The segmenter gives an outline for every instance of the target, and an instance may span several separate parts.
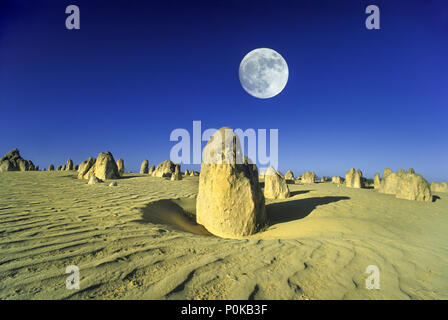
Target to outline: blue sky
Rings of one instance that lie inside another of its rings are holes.
[[[279,170],[291,169],[296,173],[311,170],[321,176],[342,175],[351,167],[360,168],[368,178],[390,166],[393,170],[412,167],[429,180],[448,180],[447,122],[448,92],[448,4],[444,1],[333,1],[245,1],[10,1],[0,2],[0,154],[19,147],[23,156],[46,168],[50,163],[63,164],[70,157],[77,163],[110,149],[116,159],[123,158],[128,169],[136,171],[144,158],[154,165],[167,159],[174,143],[169,141],[171,131],[177,128],[192,130],[192,120],[201,120],[203,129],[227,126],[234,128],[279,129]],[[247,94],[239,83],[238,68],[241,60],[249,51],[262,47],[272,48],[284,57],[289,67],[289,80],[283,92],[271,99],[257,99]],[[370,4],[377,4],[381,11],[381,29],[370,31],[365,28],[365,8]],[[81,12],[81,30],[65,29],[65,6],[77,4]],[[191,169],[199,166],[182,166]]]

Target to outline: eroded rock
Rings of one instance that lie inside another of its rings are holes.
[[[125,171],[125,169],[124,160],[120,158],[120,159],[117,160],[117,165],[118,173],[120,176],[124,176],[123,175]]]
[[[218,130],[211,138],[204,149],[199,180],[199,190],[197,198],[197,222],[202,225],[212,234],[222,237],[235,238],[252,234],[258,231],[266,222],[265,200],[258,179],[258,171],[255,164],[250,164],[247,158],[243,157],[238,137],[231,128],[224,128]]]
[[[144,160],[141,165],[140,174],[148,174],[149,170],[149,164],[148,160]]]
[[[302,176],[301,179],[301,183],[311,184],[312,183],[316,183],[316,174],[313,172],[306,171]]]
[[[287,199],[290,195],[290,191],[285,179],[280,175],[278,173],[273,167],[269,167],[266,171],[264,176],[265,178],[264,190],[264,194],[265,198],[276,199]]]

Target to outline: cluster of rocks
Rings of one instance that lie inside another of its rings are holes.
[[[271,165],[264,173],[264,194],[265,198],[276,199],[287,199],[290,195],[290,191],[288,186],[286,182],[286,174],[284,178],[278,171],[276,171]]]
[[[395,174],[391,169],[386,166],[377,192],[395,195],[397,198],[420,201],[432,201],[431,189],[428,182],[420,175],[415,173],[415,172],[411,167],[407,172],[400,168]]]
[[[266,222],[265,198],[274,199],[285,199],[291,196],[287,182],[295,180],[293,172],[289,169],[285,175],[271,167],[259,174],[256,166],[247,158],[242,156],[241,146],[235,133],[230,128],[221,128],[212,137],[203,152],[203,159],[209,159],[201,163],[201,173],[187,170],[182,174],[180,165],[168,160],[164,161],[157,166],[149,166],[148,160],[144,160],[141,165],[140,173],[150,175],[154,177],[166,177],[172,180],[182,180],[182,176],[199,176],[199,190],[197,200],[197,222],[203,225],[213,234],[224,237],[236,237],[249,235],[258,231]],[[433,201],[431,192],[448,192],[448,186],[446,182],[433,182],[430,187],[427,181],[412,168],[407,171],[400,169],[395,173],[389,168],[385,169],[382,178],[376,173],[373,180],[365,180],[361,171],[351,168],[345,175],[345,180],[338,176],[332,176],[331,182],[339,185],[345,182],[346,187],[353,188],[363,188],[368,185],[373,187],[381,193],[394,195],[398,198],[419,201]],[[97,158],[90,158],[76,166],[70,158],[64,166],[59,165],[56,170],[61,171],[68,171],[77,170],[79,179],[87,179],[89,184],[94,184],[110,179],[120,178],[125,172],[124,160],[120,159],[115,162],[113,155],[109,152],[99,153]],[[0,159],[0,172],[7,171],[34,171],[40,169],[30,160],[24,160],[20,155],[19,150],[14,149]],[[307,171],[303,175],[299,175],[296,181],[306,184],[316,183],[316,176],[314,172]],[[260,186],[259,179],[264,179],[264,191]],[[55,166],[50,164],[47,171],[55,171]],[[327,182],[330,178],[322,177],[319,182]],[[116,186],[117,182],[112,182],[109,186]],[[243,163],[235,159],[244,159]]]
[[[77,171],[79,168],[79,166],[74,164],[72,159],[68,159],[66,164],[57,166],[56,171]],[[48,168],[48,171],[55,171],[55,168],[53,164],[50,164]]]
[[[203,160],[201,166],[201,173],[199,177],[199,188],[196,206],[196,221],[205,227],[211,233],[218,236],[232,238],[250,235],[260,230],[267,220],[265,205],[265,199],[260,185],[257,166],[245,157],[243,161],[235,160],[242,158],[241,145],[237,136],[232,129],[224,127],[220,129],[211,137],[203,151]]]
[[[18,149],[15,149],[8,152],[5,156],[0,159],[0,172],[13,171],[38,171],[40,167],[35,166],[31,160],[26,160],[21,157]]]
[[[448,192],[448,184],[445,182],[438,183],[433,181],[430,187],[432,192]]]
[[[346,187],[355,188],[363,188],[364,186],[363,178],[361,170],[359,169],[355,171],[355,170],[356,169],[352,168],[350,170],[346,172],[345,177],[345,181]]]
[[[108,179],[116,179],[120,178],[119,170],[116,162],[111,152],[107,151],[109,152],[100,153],[97,158],[90,158],[83,162],[79,165],[78,174],[78,179],[84,179],[89,180],[89,185],[92,180],[92,184],[96,182],[95,178],[100,180],[100,181]],[[124,169],[124,162],[123,164],[123,171]]]
[[[156,167],[153,165],[149,168],[149,160],[144,160],[141,165],[140,174],[147,174],[154,177],[162,177],[171,178],[171,180],[182,180],[182,175],[180,165],[175,163],[170,160],[166,160],[161,163]],[[187,169],[184,174],[185,176],[190,175],[190,172]],[[192,170],[191,175],[195,175]]]
[[[331,182],[337,184],[342,184],[343,180],[344,179],[339,176],[334,176],[333,175],[332,180]]]

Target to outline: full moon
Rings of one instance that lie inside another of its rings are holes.
[[[286,62],[282,56],[274,50],[267,48],[259,48],[251,51],[244,57],[240,64],[239,71],[239,77],[242,87],[251,95],[258,98],[264,99],[273,97],[279,94],[284,88],[288,80],[289,72]]]

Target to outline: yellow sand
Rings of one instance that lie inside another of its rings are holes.
[[[206,230],[192,221],[198,185],[198,177],[188,177],[180,181],[131,174],[118,181],[118,187],[109,187],[107,183],[92,185],[75,178],[75,173],[61,172],[8,172],[0,174],[0,299],[301,299],[448,299],[448,193],[438,193],[439,199],[433,203],[413,202],[381,194],[371,189],[350,189],[330,183],[306,185],[289,185],[293,196],[287,200],[269,201],[267,206],[271,224],[266,231],[244,239],[222,239],[209,235]],[[67,265],[78,265],[82,283],[79,290],[68,290],[65,286]],[[380,290],[367,290],[365,268],[376,264],[380,270]]]

